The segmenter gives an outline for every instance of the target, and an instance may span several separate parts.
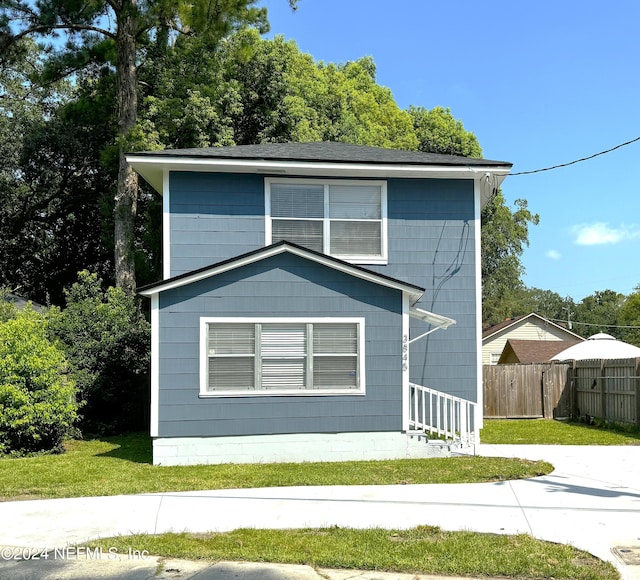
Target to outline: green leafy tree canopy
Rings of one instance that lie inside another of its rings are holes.
[[[0,322],[0,453],[21,454],[40,451],[61,451],[63,439],[71,433],[78,417],[75,386],[68,369],[63,351],[47,337],[47,317],[27,308],[4,322]]]

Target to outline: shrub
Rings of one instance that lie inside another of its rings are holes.
[[[77,419],[77,407],[74,382],[67,372],[67,365],[63,351],[47,338],[47,318],[28,308],[5,321],[0,322],[0,452],[20,454],[41,451],[61,451],[63,439],[72,432],[74,423]]]
[[[150,326],[142,314],[138,303],[134,297],[126,295],[121,288],[110,287],[103,292],[102,282],[97,275],[84,271],[79,273],[78,281],[65,292],[66,306],[63,311],[56,311],[52,321],[52,329],[63,345],[78,387],[79,394],[84,405],[80,427],[83,431],[100,434],[112,434],[146,427],[148,412],[148,368],[150,356]]]
[[[0,322],[4,322],[18,315],[18,310],[13,303],[13,302],[8,299],[9,291],[4,288],[0,288]]]

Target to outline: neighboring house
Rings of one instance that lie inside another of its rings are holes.
[[[415,403],[428,395],[413,382],[479,404],[474,410],[475,430],[482,422],[480,247],[480,212],[510,170],[511,163],[333,143],[271,144],[136,153],[128,156],[129,163],[163,196],[163,281],[138,289],[151,299],[152,345],[151,431],[155,464],[333,460],[417,456],[424,452],[406,435],[425,426]]]
[[[534,313],[507,320],[487,328],[482,333],[482,364],[498,364],[507,342],[511,339],[533,341],[561,341],[582,342],[583,338],[561,326]],[[565,344],[564,349],[572,345]],[[560,352],[562,348],[552,354]]]
[[[581,341],[559,340],[528,340],[508,339],[498,361],[498,364],[521,364],[542,363],[549,362],[555,355],[572,346],[579,344]]]
[[[3,300],[12,304],[20,310],[23,310],[26,306],[30,304],[34,311],[42,311],[45,307],[35,302],[30,301],[18,295],[8,292],[10,293],[0,294]]]

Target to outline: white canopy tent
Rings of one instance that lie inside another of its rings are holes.
[[[640,357],[640,348],[616,339],[611,335],[603,333],[599,333],[592,336],[585,341],[568,348],[554,356],[551,360],[555,361],[578,360],[608,359],[620,359]]]

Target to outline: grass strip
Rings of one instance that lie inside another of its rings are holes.
[[[222,560],[305,564],[318,568],[338,568],[426,574],[472,576],[499,576],[538,579],[546,578],[587,579],[616,579],[620,576],[612,565],[573,547],[537,540],[528,535],[511,535],[481,534],[469,532],[448,532],[434,526],[420,526],[406,530],[387,530],[378,528],[361,530],[335,527],[323,529],[274,530],[239,529],[231,532],[203,534],[173,533],[158,535],[138,535],[105,539],[92,543],[92,547],[115,548],[121,553],[131,550],[145,550],[154,555],[186,559]]]
[[[60,455],[38,455],[33,457],[0,459],[0,500],[76,497],[217,489],[286,486],[337,485],[371,485],[486,482],[526,478],[550,473],[554,468],[547,462],[505,458],[475,457],[461,457],[380,461],[358,461],[335,463],[234,464],[164,467],[152,466],[149,436],[139,434],[84,441],[69,441],[66,447],[68,452]]]
[[[489,444],[536,444],[543,445],[547,444],[562,445],[640,445],[640,433],[626,431],[619,429],[597,427],[575,422],[561,421],[550,419],[491,419],[484,421],[484,426],[481,432],[481,442]]]

